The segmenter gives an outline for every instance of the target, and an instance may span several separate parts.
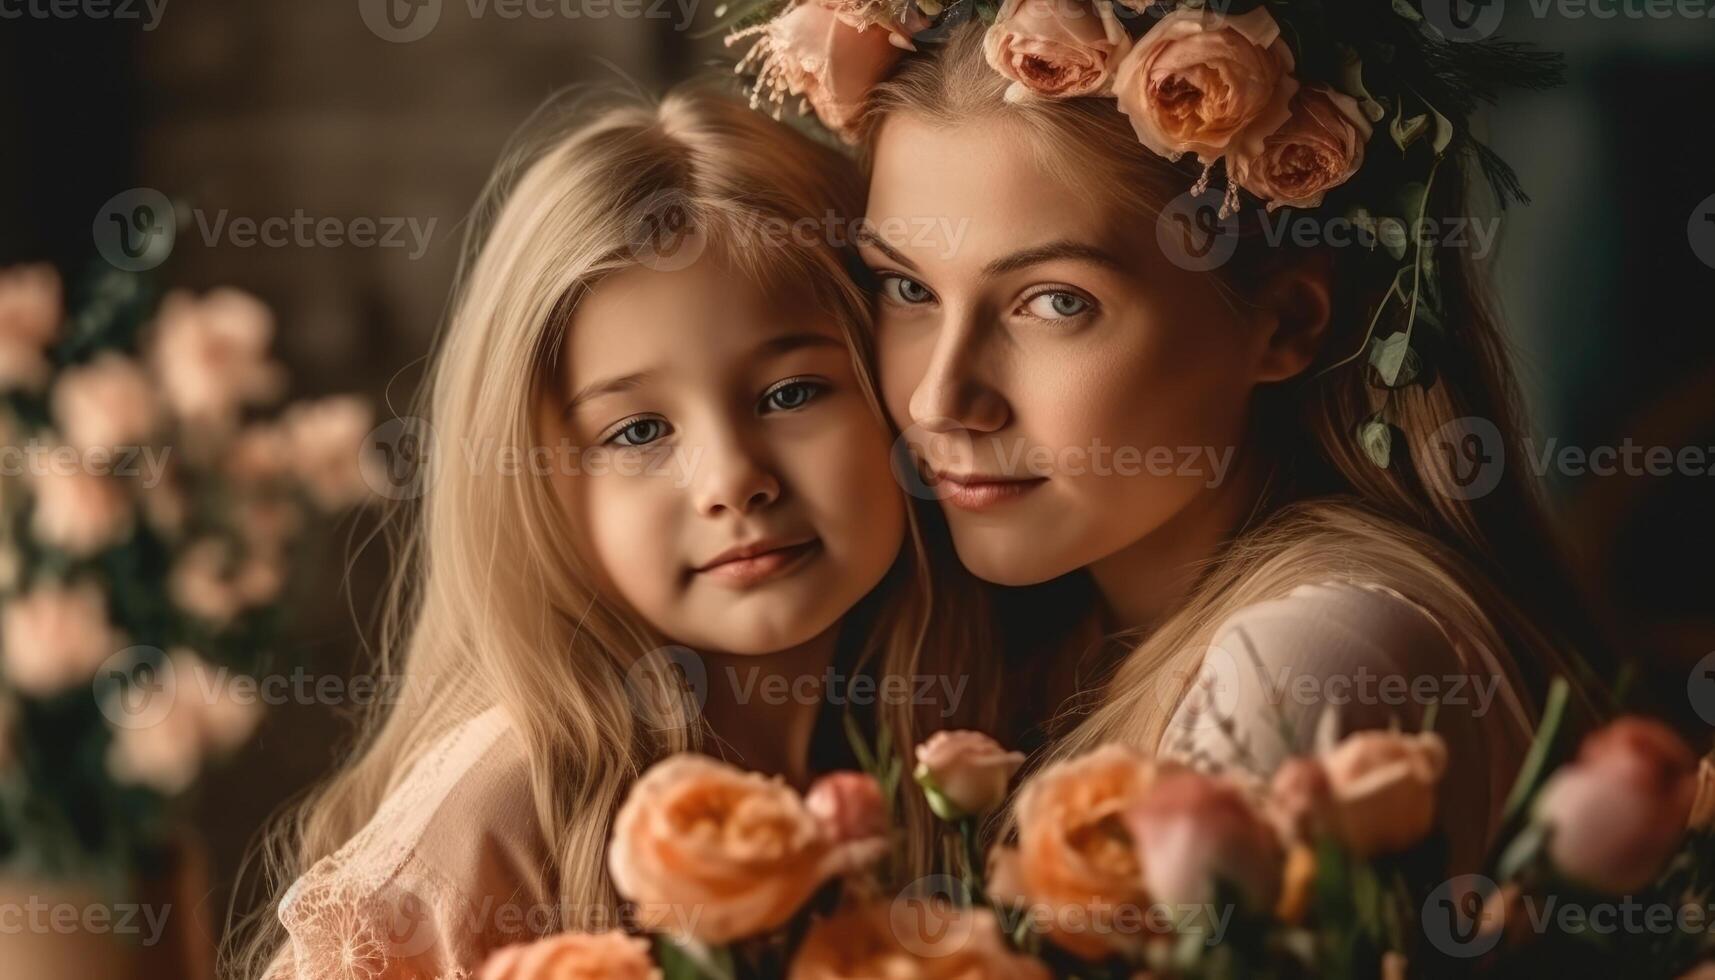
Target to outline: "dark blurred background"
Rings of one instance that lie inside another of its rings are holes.
[[[598,81],[651,89],[731,63],[712,28],[715,0],[513,4],[502,0],[424,0],[403,29],[367,0],[170,0],[155,12],[133,0],[114,0],[110,16],[55,15],[49,0],[0,0],[0,244],[0,264],[49,259],[72,280],[96,258],[91,223],[107,201],[134,188],[155,188],[198,209],[204,222],[240,218],[402,219],[429,233],[424,247],[407,232],[400,247],[238,245],[182,227],[169,261],[157,271],[168,286],[245,288],[279,314],[278,352],[292,369],[294,396],[361,391],[385,418],[407,405],[447,296],[465,216],[509,133],[550,93],[573,82]],[[1715,243],[1715,75],[1715,3],[1685,2],[1666,18],[1618,1],[1536,8],[1527,0],[1511,0],[1501,33],[1566,51],[1569,84],[1553,92],[1518,94],[1482,121],[1491,142],[1519,172],[1535,203],[1505,216],[1495,271],[1542,446],[1704,446],[1710,457],[1703,472],[1658,476],[1544,474],[1586,574],[1616,611],[1621,643],[1651,666],[1644,684],[1686,726],[1715,724],[1699,716],[1696,665],[1715,641]],[[240,758],[207,777],[195,802],[217,889],[196,913],[217,928],[240,856],[256,830],[281,803],[327,771],[349,734],[349,708],[295,703],[274,708]],[[283,646],[313,674],[347,674],[360,662],[386,554],[374,547],[347,561],[373,518],[357,517],[310,542],[318,572],[299,584]],[[1715,677],[1702,704],[1715,714]]]

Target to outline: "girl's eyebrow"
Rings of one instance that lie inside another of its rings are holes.
[[[756,345],[752,352],[753,356],[774,356],[809,347],[827,346],[845,350],[846,344],[844,340],[818,332],[802,331],[770,338]]]
[[[597,397],[635,389],[653,376],[654,371],[642,371],[614,378],[595,381],[580,388],[568,401],[562,413],[562,419],[567,418],[580,405]]]

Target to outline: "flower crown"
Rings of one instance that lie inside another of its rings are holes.
[[[982,44],[988,65],[1008,81],[1007,101],[1113,98],[1145,148],[1170,161],[1192,156],[1202,168],[1189,189],[1194,199],[1205,195],[1220,165],[1226,178],[1217,213],[1223,223],[1239,210],[1245,192],[1274,209],[1337,208],[1385,254],[1394,275],[1358,351],[1333,368],[1367,353],[1375,382],[1390,394],[1356,435],[1373,462],[1387,467],[1395,431],[1386,420],[1393,389],[1428,380],[1426,356],[1442,323],[1433,246],[1425,247],[1427,204],[1438,166],[1451,155],[1472,159],[1486,178],[1501,208],[1528,200],[1511,168],[1472,134],[1468,117],[1505,88],[1543,88],[1559,83],[1562,57],[1510,41],[1447,36],[1414,0],[999,0],[786,0],[756,0],[730,15],[728,43],[753,42],[736,71],[756,76],[750,91],[752,107],[767,106],[778,119],[790,95],[848,142],[854,140],[867,94],[910,51],[937,43],[972,18],[987,25]],[[1400,303],[1405,327],[1385,337],[1374,336],[1383,312],[1394,300]]]

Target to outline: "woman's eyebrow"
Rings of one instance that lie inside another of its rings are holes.
[[[909,269],[914,272],[919,271],[913,262],[902,253],[885,242],[871,229],[867,225],[860,223],[854,236],[858,244],[871,246],[894,262]]]
[[[1128,271],[1118,258],[1108,251],[1093,245],[1072,240],[1059,240],[1021,250],[990,262],[983,268],[983,276],[992,278],[1045,262],[1070,259],[1098,264],[1119,273]]]

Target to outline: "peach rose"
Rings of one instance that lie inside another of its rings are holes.
[[[1543,787],[1534,805],[1534,817],[1550,830],[1547,851],[1557,869],[1571,879],[1606,893],[1627,894],[1649,886],[1679,845],[1690,819],[1696,794],[1696,758],[1675,733],[1657,721],[1624,716],[1586,738],[1575,761],[1554,773]]]
[[[1291,74],[1295,63],[1275,21],[1263,6],[1237,16],[1183,9],[1167,14],[1136,43],[1118,67],[1114,86],[1120,110],[1128,116],[1140,141],[1153,152],[1172,159],[1191,152],[1208,165],[1230,151],[1259,152],[1264,138],[1279,128],[1290,116],[1289,102],[1299,86]]]
[[[362,503],[371,494],[363,470],[365,441],[373,423],[371,412],[362,399],[352,396],[340,396],[294,405],[285,414],[283,424],[289,446],[288,461],[294,473],[303,483],[318,506],[331,511]]]
[[[768,931],[786,922],[822,884],[835,875],[854,871],[880,857],[887,845],[879,839],[837,842],[792,789],[777,779],[769,779],[699,755],[681,753],[655,765],[637,783],[616,816],[608,856],[610,870],[617,892],[639,906],[639,920],[651,929],[715,945]]]
[[[1132,804],[1156,777],[1158,767],[1142,754],[1125,746],[1107,745],[1048,767],[1023,784],[1014,807],[1018,836],[1016,851],[996,849],[990,891],[998,897],[1019,900],[1056,910],[1079,909],[1088,911],[1052,916],[1056,921],[1099,920],[1107,909],[1144,906],[1147,901],[1139,855],[1124,817]],[[1117,949],[1135,948],[1137,938],[1092,930],[1083,932],[1059,931],[1050,934],[1057,944],[1086,959],[1101,959]]]
[[[494,952],[482,967],[476,980],[660,980],[662,973],[651,961],[648,941],[616,931],[597,933],[568,933],[549,937],[535,942],[509,945]]]
[[[788,94],[804,97],[822,123],[849,141],[855,138],[855,124],[869,90],[889,72],[911,42],[905,39],[906,27],[883,22],[868,22],[848,9],[850,4],[832,4],[818,0],[801,0],[755,32],[739,32],[728,39],[729,44],[760,32],[761,37],[736,67],[741,73],[754,69],[758,71],[753,106],[765,98],[778,106]]]
[[[212,624],[221,625],[233,618],[243,607],[243,598],[230,579],[228,550],[226,544],[218,539],[208,538],[191,543],[178,557],[169,573],[168,588],[169,597],[181,609]]]
[[[0,270],[0,391],[18,389],[37,390],[46,382],[51,370],[44,351],[56,336],[63,316],[60,279],[51,264],[35,264]]]
[[[1333,788],[1325,768],[1315,758],[1293,757],[1283,762],[1272,777],[1266,802],[1270,814],[1283,838],[1298,841],[1309,841],[1322,834],[1335,832],[1335,808]]]
[[[31,520],[32,533],[37,540],[76,557],[87,557],[129,537],[133,522],[133,504],[123,485],[109,474],[88,471],[83,465],[65,470],[56,465],[45,468],[35,474],[31,481],[35,491],[35,505]]]
[[[1214,900],[1218,881],[1230,883],[1253,911],[1273,910],[1280,893],[1284,853],[1276,834],[1242,790],[1229,780],[1185,768],[1161,775],[1133,802],[1124,817],[1139,858],[1144,886],[1153,901],[1179,905],[1202,905]]]
[[[899,901],[850,906],[812,926],[787,971],[788,980],[994,980],[1047,980],[1051,976],[1043,964],[1008,948],[993,912],[985,908],[944,908],[928,913],[935,918],[926,929],[922,909],[912,901]]]
[[[257,423],[245,427],[231,442],[226,451],[224,465],[226,471],[236,482],[249,486],[269,483],[284,479],[291,471],[291,443],[283,426],[277,423]]]
[[[915,749],[917,763],[913,778],[924,788],[937,815],[948,821],[982,814],[994,808],[1005,798],[1009,781],[1026,760],[1024,754],[1006,750],[992,738],[977,731],[937,731]]]
[[[1104,94],[1111,91],[1114,68],[1130,49],[1131,41],[1106,0],[1006,0],[984,37],[984,50],[989,66],[1013,82],[1004,98],[1015,103],[1033,95],[1048,98],[1066,98]]]
[[[1445,742],[1433,732],[1410,734],[1387,731],[1361,731],[1348,736],[1320,759],[1334,796],[1334,833],[1356,856],[1367,857],[1406,850],[1426,837],[1435,825],[1437,789],[1447,763]]]
[[[168,404],[178,416],[192,423],[223,428],[235,423],[240,408],[276,398],[284,382],[281,368],[266,357],[274,326],[272,314],[258,299],[236,290],[219,288],[200,298],[180,290],[165,295],[155,322],[149,359],[160,381]]]
[[[231,752],[249,738],[260,718],[260,706],[253,700],[240,700],[234,693],[235,680],[214,669],[189,649],[177,648],[170,652],[172,668],[171,702],[160,719],[151,724],[115,728],[107,759],[108,771],[118,782],[145,785],[165,795],[175,795],[187,788],[201,770],[204,759],[212,752]]]
[[[159,417],[159,409],[156,391],[147,374],[134,360],[109,350],[99,355],[91,363],[66,370],[55,385],[52,397],[52,406],[55,418],[69,444],[79,449],[99,448],[104,449],[139,445],[154,433]]]
[[[868,840],[884,836],[887,828],[887,817],[881,788],[873,777],[861,772],[842,771],[828,774],[815,781],[806,793],[805,806],[822,824],[832,839],[841,842]]]
[[[118,649],[120,641],[108,623],[105,596],[95,584],[85,583],[76,586],[44,585],[5,603],[0,615],[0,653],[6,681],[19,692],[36,697],[49,697],[90,680],[101,663]]]
[[[1242,187],[1266,201],[1269,211],[1285,206],[1312,208],[1320,204],[1326,192],[1345,183],[1360,168],[1372,129],[1354,99],[1323,85],[1302,87],[1292,101],[1292,118],[1264,139],[1259,154],[1237,149],[1228,160],[1234,178]]]
[[[1688,821],[1688,828],[1694,831],[1705,832],[1715,829],[1715,752],[1701,760],[1699,767],[1693,805]]]

